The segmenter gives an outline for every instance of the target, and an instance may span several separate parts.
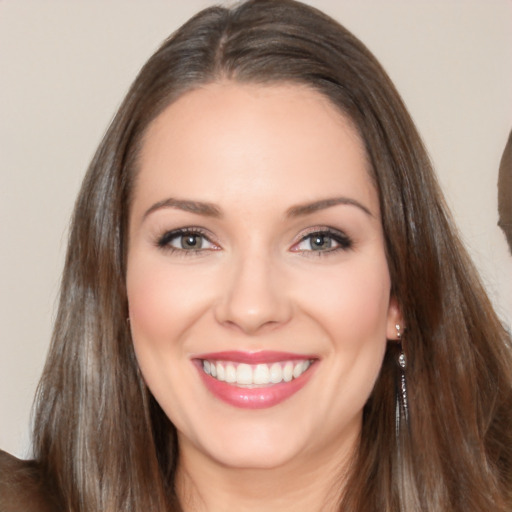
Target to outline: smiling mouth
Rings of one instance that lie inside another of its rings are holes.
[[[202,359],[201,364],[202,372],[220,382],[224,382],[237,387],[249,388],[270,387],[282,383],[287,383],[297,379],[309,369],[312,363],[311,359],[281,361],[270,363],[249,364],[239,362]]]
[[[302,389],[310,381],[318,366],[319,358],[315,356],[287,352],[269,351],[263,350],[254,352],[234,350],[197,355],[193,360],[203,384],[212,396],[236,408],[254,410],[270,408],[290,399]]]

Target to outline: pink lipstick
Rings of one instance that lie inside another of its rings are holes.
[[[207,389],[216,397],[233,406],[242,408],[257,409],[271,407],[280,403],[294,395],[307,383],[312,374],[311,366],[319,359],[314,356],[291,353],[270,351],[247,352],[239,351],[226,351],[206,354],[194,357],[194,362]]]

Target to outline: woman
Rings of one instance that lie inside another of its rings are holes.
[[[93,159],[76,204],[52,346],[38,392],[34,431],[35,462],[25,467],[4,457],[4,500],[25,498],[54,510],[252,510],[507,511],[512,507],[512,398],[510,338],[497,318],[454,231],[420,139],[396,91],[379,64],[357,39],[325,15],[294,1],[250,1],[230,10],[214,8],[198,14],[167,40],[141,71]]]

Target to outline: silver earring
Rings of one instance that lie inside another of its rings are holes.
[[[400,388],[402,404],[406,420],[408,420],[408,404],[406,384],[406,378],[405,373],[407,366],[406,357],[403,351],[399,354],[398,363],[401,369],[400,382],[401,386]]]
[[[399,434],[400,422],[403,417],[406,423],[408,422],[409,413],[408,412],[408,402],[406,380],[407,359],[402,348],[398,356],[397,362],[400,369],[400,374],[399,389],[397,389],[396,404],[396,433]],[[397,324],[396,323],[397,337],[401,341],[402,335],[401,325]]]

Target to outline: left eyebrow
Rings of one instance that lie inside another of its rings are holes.
[[[189,212],[200,215],[219,218],[222,216],[220,209],[212,203],[188,200],[184,200],[173,198],[168,198],[158,202],[153,205],[144,213],[143,218],[144,219],[153,212],[165,208],[173,208]]]
[[[369,209],[357,200],[345,197],[336,197],[334,198],[329,198],[290,207],[286,213],[286,217],[296,217],[308,215],[312,213],[338,205],[347,205],[357,207],[370,217],[374,217]]]

